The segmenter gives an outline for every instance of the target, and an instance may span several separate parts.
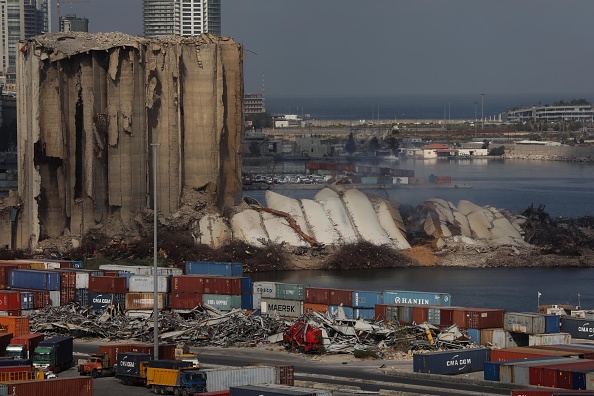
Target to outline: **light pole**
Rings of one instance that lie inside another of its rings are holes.
[[[477,130],[478,129],[477,122],[477,106],[478,102],[476,101],[474,101],[474,117],[475,133],[475,137],[479,136],[478,135]]]
[[[481,129],[484,130],[484,98],[485,94],[483,93],[481,93],[481,119],[482,125]]]
[[[153,277],[154,287],[154,307],[153,311],[154,321],[153,325],[154,327],[153,331],[154,341],[154,360],[159,360],[158,322],[158,272],[157,251],[158,253],[157,244],[157,167],[157,151],[158,143],[152,143],[151,145],[153,149],[153,176],[154,212],[154,238],[153,243],[154,247],[153,251],[154,259]]]

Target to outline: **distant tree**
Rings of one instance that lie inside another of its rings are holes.
[[[246,115],[245,118],[246,121],[251,121],[254,128],[257,129],[267,128],[271,128],[273,124],[272,116],[267,112],[263,113],[259,113]]]
[[[357,151],[357,146],[354,137],[353,133],[351,132],[349,135],[349,136],[345,145],[345,151],[350,154],[352,155],[353,154]]]
[[[499,146],[499,147],[491,149],[488,153],[488,155],[493,156],[500,156],[504,154],[505,152],[505,147],[503,146]]]
[[[377,137],[373,137],[369,142],[368,149],[370,152],[374,152],[378,151],[381,147]]]
[[[397,137],[398,131],[394,132],[386,138],[386,142],[388,146],[392,152],[396,152],[399,148],[399,141]]]

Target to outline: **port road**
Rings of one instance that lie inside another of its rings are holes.
[[[366,360],[356,359],[349,355],[339,355],[319,357],[313,357],[295,353],[289,353],[275,346],[252,348],[226,348],[206,347],[197,349],[202,368],[215,368],[219,366],[242,366],[255,362],[275,364],[287,364],[295,366],[295,379],[299,381],[308,381],[330,385],[336,389],[357,387],[366,392],[377,392],[381,389],[421,395],[509,395],[511,387],[498,385],[492,386],[482,380],[482,372],[451,377],[445,376],[430,376],[412,373],[412,362],[408,360]],[[95,384],[95,396],[125,395],[130,396],[150,395],[151,391],[141,386],[125,386],[113,377],[96,379]],[[77,341],[75,345],[75,361],[97,351],[101,342]],[[59,375],[61,377],[71,377],[79,375],[75,367]]]

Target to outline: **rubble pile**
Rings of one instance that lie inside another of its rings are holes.
[[[269,342],[268,337],[283,332],[285,325],[283,321],[270,317],[252,316],[242,309],[223,313],[205,305],[183,314],[161,311],[159,315],[159,327],[160,339],[167,342],[183,342],[189,345],[204,346],[252,346]],[[138,316],[125,316],[116,306],[100,313],[74,303],[64,306],[47,308],[36,312],[29,316],[31,332],[49,335],[66,335],[82,338],[86,337],[103,339],[107,341],[124,340],[133,340],[148,342],[153,340],[153,317],[148,315]]]

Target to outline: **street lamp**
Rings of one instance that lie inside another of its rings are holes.
[[[478,128],[477,123],[477,106],[478,102],[476,101],[474,101],[474,117],[475,133],[475,137],[477,137],[478,136],[477,129]]]
[[[480,129],[484,130],[484,98],[485,94],[483,93],[481,93],[481,112],[482,128]]]
[[[159,360],[158,322],[158,278],[158,264],[157,255],[158,251],[157,246],[157,228],[158,224],[157,207],[157,151],[158,143],[151,143],[153,154],[153,187],[154,201],[153,205],[154,217],[154,239],[153,243],[154,247],[153,251],[154,259],[153,277],[154,285],[154,307],[153,311],[154,321],[153,325],[154,347],[154,360]]]

